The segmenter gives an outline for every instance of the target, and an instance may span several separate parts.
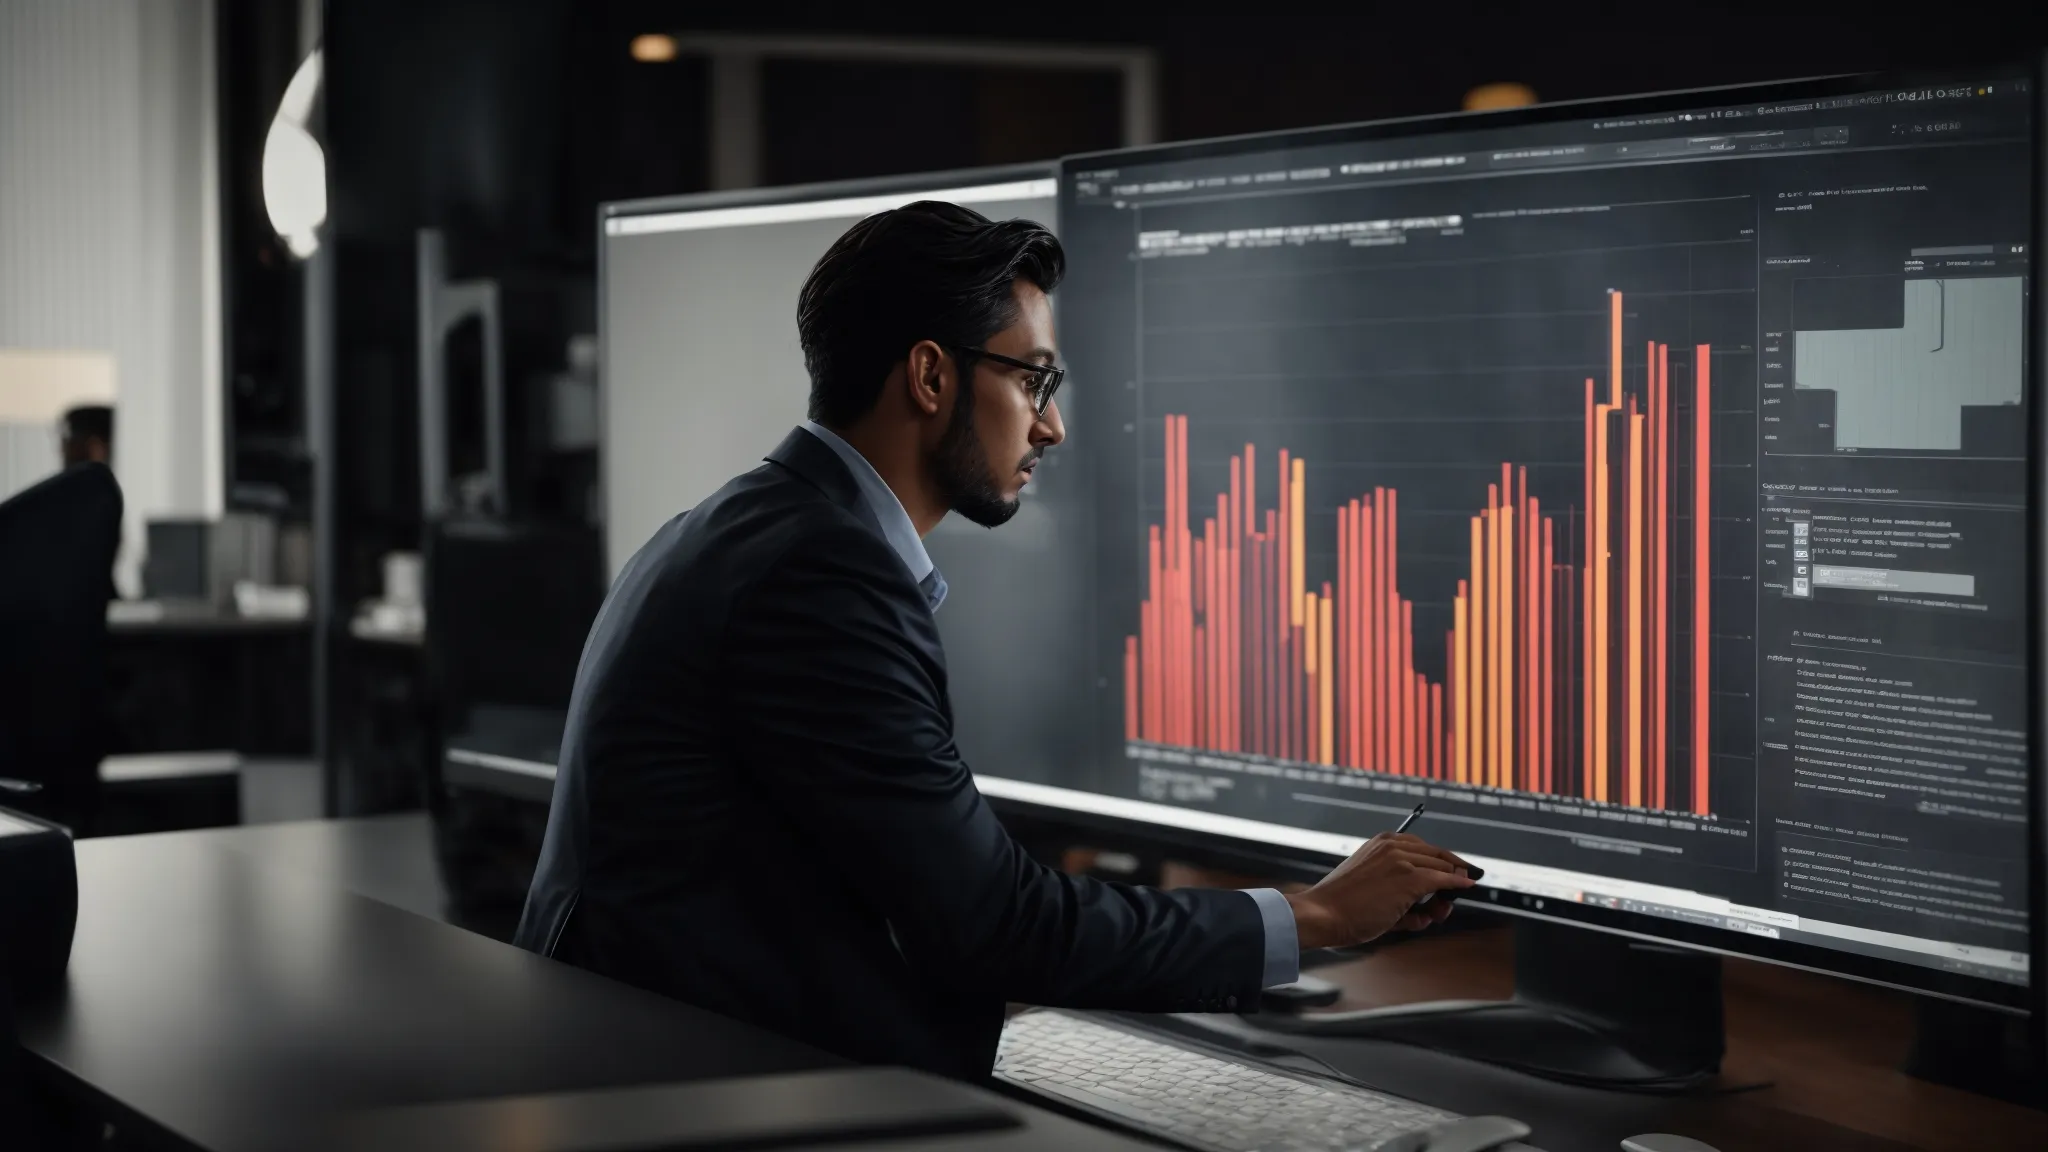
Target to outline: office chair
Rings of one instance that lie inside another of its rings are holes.
[[[426,669],[438,719],[440,749],[428,759],[428,804],[452,922],[509,941],[525,899],[545,828],[546,806],[498,795],[449,788],[442,777],[443,754],[450,739],[472,733],[523,746],[526,759],[554,759],[580,654],[605,591],[601,538],[591,528],[504,523],[486,520],[448,520],[431,526],[426,551]]]
[[[106,681],[108,634],[106,619],[112,565],[119,544],[123,499],[112,473],[102,464],[82,464],[59,473],[0,503],[0,619],[0,749],[0,776],[42,784],[38,792],[7,791],[6,803],[67,826],[77,835],[89,834],[97,804],[98,768],[107,740]]]

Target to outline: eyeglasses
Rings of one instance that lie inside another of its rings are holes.
[[[985,359],[996,363],[1030,372],[1028,385],[1037,416],[1043,416],[1064,378],[1065,369],[1011,358],[982,349],[963,346],[953,346],[953,351],[960,356]]]

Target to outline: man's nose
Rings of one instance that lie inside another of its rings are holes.
[[[1057,401],[1053,401],[1032,425],[1032,442],[1035,446],[1050,447],[1060,444],[1065,439],[1065,429]]]

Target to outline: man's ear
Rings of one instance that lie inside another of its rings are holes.
[[[933,341],[925,340],[913,345],[905,359],[905,385],[910,400],[914,407],[928,417],[938,413],[946,397],[956,385],[952,359]]]

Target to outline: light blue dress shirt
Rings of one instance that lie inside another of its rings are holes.
[[[866,505],[887,539],[925,595],[934,613],[946,597],[947,587],[901,502],[870,463],[859,451],[827,428],[810,420],[800,426],[833,450],[852,475]],[[1266,987],[1295,982],[1299,977],[1298,930],[1289,904],[1277,889],[1243,890],[1257,904],[1265,930],[1265,943],[1262,986]]]

